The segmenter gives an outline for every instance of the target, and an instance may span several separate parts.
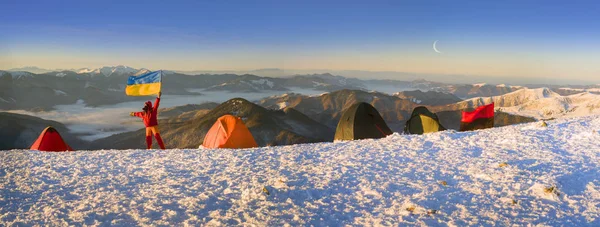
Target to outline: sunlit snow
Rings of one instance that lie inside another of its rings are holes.
[[[470,132],[448,131],[423,135],[392,135],[384,139],[298,145],[236,150],[128,150],[82,151],[67,153],[44,153],[36,151],[17,150],[0,152],[0,225],[176,225],[266,225],[273,226],[296,225],[333,226],[346,225],[448,225],[453,226],[480,225],[597,226],[600,222],[600,116],[548,121],[548,127],[541,127],[538,122]]]

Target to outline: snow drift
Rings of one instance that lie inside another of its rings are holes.
[[[453,226],[478,225],[583,225],[600,226],[600,115],[550,121],[547,128],[534,123],[470,132],[448,131],[423,135],[408,136],[395,134],[383,139],[234,150],[173,150],[159,151],[125,150],[82,151],[66,153],[47,153],[19,150],[0,151],[0,225],[159,225],[190,224],[228,225],[251,224],[280,226],[287,225],[448,225]]]

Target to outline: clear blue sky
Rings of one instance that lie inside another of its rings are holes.
[[[138,1],[21,1],[5,0],[0,3],[0,69],[33,65],[46,68],[74,68],[121,64],[137,67],[189,70],[236,70],[264,68],[394,71],[428,73],[506,76],[557,77],[573,76],[583,80],[592,80],[600,75],[600,1],[458,1],[258,1]],[[433,51],[432,42],[439,40],[437,46],[442,55]]]

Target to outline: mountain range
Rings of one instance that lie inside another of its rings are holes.
[[[270,97],[254,102],[239,98],[233,99],[220,104],[212,103],[191,104],[169,108],[159,109],[161,130],[168,147],[177,148],[194,148],[201,144],[205,134],[217,118],[225,114],[230,114],[241,117],[247,125],[261,146],[283,145],[327,141],[331,141],[339,118],[345,109],[357,102],[367,102],[375,106],[390,127],[397,132],[401,132],[406,121],[415,107],[424,105],[437,114],[442,125],[449,129],[458,130],[462,111],[469,111],[478,106],[496,102],[495,127],[535,121],[541,119],[600,114],[600,95],[585,93],[563,96],[547,88],[530,89],[524,88],[501,96],[474,98],[456,102],[458,98],[453,95],[434,91],[420,92],[400,92],[392,95],[378,92],[346,89],[312,96],[290,93]],[[105,149],[114,148],[123,149],[144,148],[144,130],[117,134],[91,142],[82,142],[69,132],[64,125],[29,116],[12,114],[0,115],[2,122],[19,123],[9,127],[21,130],[4,130],[2,138],[6,147],[21,148],[35,139],[35,131],[49,125],[57,127],[68,138],[75,141],[80,148]],[[29,133],[22,133],[27,128],[32,128]],[[30,122],[34,122],[37,128],[32,127]],[[12,143],[13,139],[20,142],[18,144]]]
[[[405,94],[390,95],[382,93],[357,90],[342,90],[320,95],[310,96],[295,94],[286,94],[263,99],[255,103],[239,98],[232,99],[221,104],[211,103],[196,104],[160,109],[160,121],[161,133],[168,147],[179,148],[194,148],[199,146],[203,141],[204,136],[217,118],[225,114],[231,114],[242,118],[252,133],[260,146],[284,145],[328,141],[332,141],[336,126],[343,111],[354,103],[359,102],[367,102],[375,106],[393,131],[401,132],[406,121],[414,108],[421,105],[400,97]],[[136,149],[145,147],[143,139],[144,129],[135,131],[116,134],[93,142],[88,146],[92,149]],[[450,129],[458,130],[461,116],[461,110],[453,110],[450,104],[440,106],[427,106],[433,109],[440,108],[437,112],[443,125]],[[502,126],[535,121],[535,119],[506,113],[498,111],[495,118],[495,126]],[[424,96],[431,96],[435,91],[424,92]]]
[[[315,121],[301,113],[291,108],[285,108],[281,110],[270,110],[241,98],[236,98],[227,101],[215,107],[209,111],[200,113],[188,118],[174,117],[159,121],[162,136],[167,147],[175,148],[196,148],[201,144],[206,133],[218,118],[226,114],[231,114],[240,117],[252,133],[259,146],[287,145],[292,144],[329,141],[333,140],[333,130]],[[124,149],[145,148],[145,142],[139,139],[144,137],[145,130],[122,133],[95,141],[89,146],[93,149],[107,149],[111,148]],[[201,110],[203,105],[198,106],[189,107]],[[183,111],[182,115],[190,111]]]
[[[568,87],[564,86],[535,88],[519,86],[484,84],[449,84],[424,80],[403,81],[393,80],[364,80],[328,74],[297,75],[286,77],[263,77],[254,75],[214,74],[188,75],[165,70],[163,90],[166,95],[204,95],[198,92],[211,92],[215,91],[243,93],[280,92],[280,94],[252,101],[238,98],[221,103],[191,103],[186,105],[160,109],[161,132],[169,148],[194,148],[201,144],[205,134],[219,116],[230,114],[241,117],[255,136],[259,145],[266,146],[331,141],[338,121],[344,110],[356,102],[368,102],[377,109],[393,131],[401,132],[413,109],[418,106],[425,106],[437,114],[442,124],[449,129],[458,129],[462,111],[469,111],[479,106],[494,102],[496,106],[495,126],[502,126],[545,119],[596,114],[600,114],[600,88],[593,86]],[[99,106],[137,100],[146,100],[147,97],[136,98],[124,96],[124,82],[130,75],[139,75],[150,71],[124,66],[68,71],[37,73],[18,71],[0,71],[0,110],[52,110],[55,105],[82,102],[89,106]],[[144,148],[144,130],[116,134],[92,142],[80,140],[61,123],[13,113],[1,113],[0,118],[3,123],[0,142],[4,148],[26,148],[46,125],[51,125],[60,130],[76,149]],[[319,95],[304,95],[291,92],[298,88],[324,91]],[[380,86],[386,86],[397,92],[389,93],[375,91]],[[4,130],[13,127],[17,130]]]
[[[376,78],[379,80],[395,80],[410,81],[423,79],[431,81],[454,84],[469,84],[481,82],[494,83],[498,84],[507,83],[540,87],[554,87],[558,85],[563,85],[580,86],[591,85],[593,80],[576,80],[572,78],[546,78],[542,77],[534,78],[515,76],[492,76],[445,74],[416,73],[412,72],[386,71],[348,70],[312,69],[292,69],[270,68],[264,68],[252,70],[164,70],[176,73],[189,75],[216,74],[233,74],[240,75],[249,74],[264,77],[288,77],[294,75],[302,75],[323,74],[342,75],[349,78],[359,78],[363,80],[369,80]],[[73,71],[77,72],[83,70],[93,71],[97,68],[61,69],[45,69],[33,66],[27,66],[25,67],[9,69],[5,71],[26,71],[34,73],[42,73],[60,71]],[[599,82],[595,79],[595,83]]]
[[[437,112],[441,122],[446,128],[451,129],[458,130],[461,117],[461,111],[473,109],[468,107],[461,109],[457,109],[455,103],[451,100],[458,100],[455,96],[434,91],[422,92],[401,92],[394,95],[390,95],[378,92],[369,92],[358,90],[341,90],[316,96],[310,96],[295,94],[286,94],[262,99],[258,103],[263,106],[271,109],[286,108],[293,108],[313,119],[335,130],[335,128],[344,110],[353,104],[359,102],[366,102],[374,106],[392,130],[398,132],[402,132],[405,123],[410,117],[414,108],[420,106],[425,106]],[[510,115],[502,112],[497,112],[495,119],[495,125],[500,126],[534,121],[535,119],[528,117],[522,117],[517,114]],[[420,103],[413,102],[416,100],[422,101]],[[408,95],[411,99],[405,99]]]
[[[202,95],[197,91],[217,91],[258,93],[268,91],[276,91],[287,92],[296,89],[307,89],[328,92],[345,89],[373,91],[379,91],[382,86],[386,86],[391,89],[392,93],[409,90],[434,91],[451,94],[461,99],[498,96],[525,88],[521,86],[482,84],[452,84],[420,80],[407,81],[395,80],[366,80],[333,75],[328,73],[322,74],[294,75],[283,77],[265,77],[248,74],[241,75],[233,74],[207,74],[189,75],[166,70],[163,82],[163,90],[165,94],[180,95]],[[132,101],[143,100],[143,98],[125,96],[124,92],[127,76],[145,74],[149,69],[135,69],[131,67],[122,66],[104,67],[93,69],[86,68],[82,69],[45,72],[41,69],[33,67],[22,68],[22,70],[36,71],[40,73],[21,71],[0,71],[0,110],[26,110],[33,111],[53,109],[55,105],[68,104],[74,104],[80,100],[88,106],[110,105],[126,101]],[[550,87],[553,91],[563,94],[574,94],[584,92],[600,92],[600,88],[596,86],[577,86],[571,87],[558,86]],[[436,105],[440,103],[422,103]],[[402,98],[412,99],[406,96]]]

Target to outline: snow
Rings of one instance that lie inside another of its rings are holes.
[[[256,91],[261,91],[270,88],[272,89],[275,85],[274,82],[271,81],[267,79],[258,79],[260,80],[240,81],[238,82],[245,85],[246,85],[250,88]],[[212,86],[209,88],[215,88],[227,86],[232,84],[227,82],[226,82],[221,84]],[[264,85],[265,86],[260,86],[260,85]],[[258,87],[255,85],[259,85]]]
[[[29,78],[33,77],[32,73],[23,71],[13,71],[9,73],[11,74],[13,79],[16,79]]]
[[[323,93],[315,94],[308,95],[308,97],[320,97],[328,94],[331,92],[321,92]]]
[[[56,76],[59,77],[63,77],[67,75],[66,73],[60,72],[61,73],[57,73]]]
[[[599,95],[586,92],[567,96],[556,96],[534,100],[525,103],[520,105],[506,108],[501,108],[502,111],[523,116],[527,116],[539,119],[585,116],[596,114],[600,114],[600,95]]]
[[[391,84],[387,85],[376,84],[368,83],[369,82],[365,83],[365,90],[370,91],[368,92],[375,91],[381,93],[382,93],[395,96],[399,93],[403,91],[410,91],[415,90],[418,88],[414,88],[409,86],[404,86]],[[425,92],[429,91],[431,89],[420,88],[417,89]]]
[[[478,84],[473,84],[474,87],[482,87],[486,85],[486,83],[476,83]]]
[[[271,88],[275,87],[274,86],[274,82],[271,81],[267,79],[260,79],[258,80],[251,80],[251,83],[261,85],[266,85]]]
[[[140,71],[142,71],[127,66],[119,65],[117,66],[105,66],[101,68],[92,69],[86,68],[79,69],[77,72],[79,74],[88,73],[95,74],[99,74],[103,75],[107,77],[112,75],[115,74],[132,74],[132,75]]]
[[[593,92],[598,93],[600,92],[600,88],[590,88],[586,89],[580,88],[574,88],[562,87],[564,88],[560,88],[558,89],[572,91],[589,92]]]
[[[497,87],[506,88],[519,89],[524,88],[526,87],[513,85],[500,84],[498,85],[495,86]]]
[[[585,89],[580,88],[576,88],[562,87],[563,88],[558,88],[562,90],[575,91],[585,91]]]
[[[93,72],[94,70],[95,69],[83,68],[81,70],[80,68],[77,72],[78,74],[89,73]]]
[[[497,110],[504,112],[510,113],[515,115],[526,116],[538,119],[558,118],[584,116],[600,114],[600,95],[587,92],[566,96],[562,96],[547,88],[530,89],[526,88],[499,96],[487,97],[481,97],[469,99],[458,103],[459,106],[467,106],[474,107],[482,105],[489,104],[493,101]]]
[[[218,150],[202,149],[153,151],[137,150],[82,151],[66,153],[48,153],[18,150],[0,152],[0,213],[0,225],[196,225],[240,225],[279,226],[294,225],[332,226],[354,225],[487,226],[492,225],[515,226],[600,226],[600,115],[548,121],[548,127],[540,127],[533,123],[469,132],[448,131],[423,135],[392,135],[384,139],[298,145],[235,150],[225,149]]]
[[[289,104],[286,102],[281,102],[277,104],[280,110],[281,109],[285,109]]]
[[[328,84],[315,81],[312,81],[313,85],[313,87],[317,88],[318,87],[326,87],[330,85]]]
[[[135,73],[134,76],[137,76],[151,72],[150,70],[146,69],[141,69]]]
[[[56,96],[66,96],[67,94],[67,93],[61,90],[53,89],[54,92]]]
[[[467,103],[475,104],[474,106],[491,103],[493,101],[497,107],[507,107],[520,105],[528,102],[548,98],[555,98],[562,97],[560,94],[556,93],[551,90],[547,88],[543,88],[531,89],[525,88],[499,96],[487,97],[480,97],[468,99],[460,102],[457,104],[463,105]]]

